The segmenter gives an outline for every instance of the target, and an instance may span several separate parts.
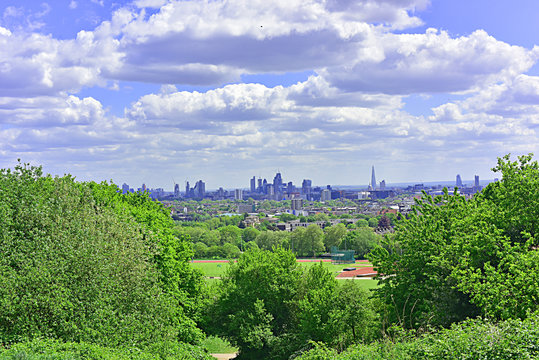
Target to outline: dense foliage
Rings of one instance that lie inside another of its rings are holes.
[[[209,332],[228,338],[232,343],[240,348],[240,359],[286,359],[292,354],[300,351],[308,345],[310,341],[321,341],[342,348],[357,341],[372,339],[376,335],[377,318],[370,300],[364,290],[352,282],[339,286],[334,276],[321,264],[315,265],[306,270],[298,265],[292,252],[276,247],[273,252],[255,249],[246,252],[240,256],[237,263],[231,263],[222,285],[213,305],[208,308],[208,321],[206,328]]]
[[[397,341],[384,340],[366,344],[359,344],[349,347],[346,351],[339,353],[323,344],[315,344],[315,348],[296,358],[298,360],[414,360],[418,359],[431,360],[478,359],[491,359],[516,360],[535,359],[539,357],[539,316],[535,315],[523,321],[517,319],[504,321],[496,324],[481,319],[469,320],[459,324],[455,324],[451,328],[423,335],[418,338],[409,335],[405,335]]]
[[[106,347],[84,342],[77,343],[69,342],[66,343],[55,340],[45,339],[37,339],[29,342],[19,343],[7,348],[0,348],[0,360],[115,360],[153,360],[157,359],[166,360],[210,360],[214,359],[211,355],[196,346],[178,342],[168,343],[165,342],[153,344],[148,348],[144,350],[132,347],[124,347],[116,348]]]
[[[409,218],[398,223],[394,238],[386,238],[386,248],[380,248],[372,254],[372,260],[382,275],[383,287],[378,290],[378,296],[387,304],[385,316],[389,323],[397,323],[406,328],[423,328],[428,324],[446,326],[469,317],[481,315],[498,319],[525,318],[527,314],[538,309],[539,289],[539,260],[537,235],[539,222],[539,166],[530,156],[520,156],[514,163],[506,155],[493,170],[502,173],[502,180],[489,185],[469,201],[457,193],[434,197],[424,196],[417,204]]]
[[[196,341],[203,335],[196,325],[194,316],[196,299],[200,295],[201,280],[199,275],[190,268],[187,261],[192,254],[189,243],[172,235],[173,224],[167,211],[144,194],[121,195],[115,185],[75,182],[71,176],[57,177],[43,176],[40,168],[20,164],[13,170],[0,170],[0,296],[0,343],[7,344],[37,338],[49,338],[75,342],[83,341],[104,346],[132,346],[147,347],[158,342]]]

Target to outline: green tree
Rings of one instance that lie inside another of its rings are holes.
[[[196,301],[201,287],[201,277],[189,267],[188,261],[193,254],[188,239],[175,237],[170,212],[144,194],[119,195],[116,185],[76,182],[71,176],[57,177],[43,176],[40,168],[20,164],[13,170],[0,170],[0,342],[9,343],[17,340],[45,337],[77,342],[84,341],[110,346],[127,345],[146,346],[159,341],[183,340],[196,341],[201,335],[195,324]]]
[[[456,193],[450,195],[446,190],[444,195],[433,198],[425,194],[417,203],[409,217],[398,222],[395,237],[387,237],[383,248],[379,248],[372,253],[372,259],[379,272],[384,274],[383,287],[377,291],[380,297],[386,301],[392,320],[408,327],[419,327],[426,324],[445,325],[479,314],[502,319],[524,317],[536,310],[539,288],[528,285],[538,283],[537,272],[539,265],[537,233],[539,197],[539,166],[529,155],[519,157],[517,161],[510,161],[509,156],[499,159],[494,171],[501,172],[503,180],[491,184],[469,201]]]
[[[346,234],[343,238],[340,245],[341,249],[354,250],[357,257],[363,260],[367,254],[378,246],[380,245],[380,236],[374,233],[373,229],[369,227],[362,227],[355,230],[349,231]]]
[[[323,237],[323,231],[316,224],[310,224],[307,228],[301,227],[296,228],[290,235],[290,243],[295,252],[301,256],[307,256],[311,255],[314,257],[317,252],[321,252],[324,250]]]
[[[294,313],[293,299],[296,297],[298,280],[301,275],[293,254],[280,248],[274,251],[250,250],[242,254],[236,263],[231,263],[224,277],[218,299],[215,304],[208,308],[208,331],[227,338],[230,342],[240,348],[240,358],[249,359],[269,359],[275,352],[283,351],[277,344],[282,343],[283,338],[287,337],[293,325]]]
[[[342,238],[346,235],[347,231],[345,224],[340,223],[333,226],[328,227],[324,229],[324,244],[328,252],[333,245],[337,247],[341,244]]]

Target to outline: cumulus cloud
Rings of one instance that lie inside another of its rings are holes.
[[[121,55],[114,51],[118,41],[112,39],[96,38],[93,33],[81,31],[75,40],[57,40],[51,37],[35,33],[29,35],[11,32],[3,28],[0,33],[0,96],[16,96],[27,97],[56,94],[67,91],[76,92],[83,86],[90,86],[106,83],[100,74],[103,70],[118,66]]]
[[[539,57],[539,47],[530,51],[518,46],[512,46],[495,39],[482,30],[478,30],[467,36],[451,39],[446,32],[430,29],[424,34],[388,34],[372,38],[369,45],[358,50],[358,56],[348,63],[326,69],[323,74],[333,86],[350,91],[380,92],[394,94],[428,93],[437,92],[457,92],[475,90],[479,87],[499,81],[507,81],[531,68]]]

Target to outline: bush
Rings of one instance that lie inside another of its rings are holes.
[[[38,339],[30,342],[20,343],[14,345],[9,348],[0,349],[0,360],[114,360],[153,360],[157,359],[170,360],[210,360],[214,358],[201,348],[196,346],[182,343],[162,343],[156,344],[146,351],[143,351],[137,348],[112,348],[86,343],[75,343],[71,342],[65,343],[54,340],[48,340]]]
[[[152,201],[144,194],[121,195],[115,185],[75,182],[71,176],[58,177],[42,176],[40,168],[19,165],[13,170],[0,170],[0,290],[0,343],[8,344],[36,338],[53,338],[68,342],[88,342],[106,346],[120,346],[125,345],[145,347],[157,342],[183,340],[194,341],[202,335],[189,315],[196,308],[191,305],[199,289],[197,274],[190,270],[188,260],[191,254],[188,243],[173,236],[170,215],[161,205]]]

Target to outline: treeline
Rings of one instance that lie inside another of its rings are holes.
[[[240,348],[240,359],[447,359],[462,358],[485,359],[530,359],[539,356],[539,238],[539,164],[529,155],[512,162],[508,156],[500,159],[493,170],[502,174],[502,180],[491,184],[469,201],[456,192],[433,197],[426,194],[417,202],[408,218],[399,221],[394,235],[384,237],[382,244],[368,254],[379,274],[380,287],[374,289],[372,297],[363,295],[354,282],[338,285],[332,274],[321,265],[305,270],[298,268],[292,252],[279,248],[272,252],[254,249],[242,254],[236,264],[231,264],[219,291],[208,306],[202,325],[206,332],[225,337]]]
[[[114,353],[119,358],[129,358],[130,354],[149,352],[155,358],[180,359],[199,352],[199,359],[212,359],[203,350],[191,344],[198,344],[205,336],[197,325],[202,303],[204,283],[201,274],[191,268],[189,262],[193,255],[190,242],[173,234],[174,224],[167,209],[144,194],[122,195],[114,184],[78,183],[70,176],[59,177],[43,176],[41,168],[20,164],[12,170],[0,170],[0,354],[11,354],[11,351],[45,347],[53,352],[66,346],[74,352]],[[178,349],[177,355],[173,355],[169,349]],[[26,358],[15,354],[13,358]],[[97,356],[88,358],[106,358]]]
[[[325,227],[323,231],[319,226],[312,224],[306,227],[297,227],[294,231],[290,232],[275,230],[270,230],[263,226],[261,230],[253,227],[241,227],[243,216],[213,218],[206,222],[191,222],[175,227],[176,236],[188,236],[191,240],[196,258],[223,259],[237,258],[241,252],[251,249],[258,249],[271,250],[275,247],[280,247],[291,250],[295,254],[302,257],[309,256],[316,256],[329,251],[332,246],[355,251],[356,258],[364,259],[365,255],[380,244],[382,237],[375,232],[375,227],[370,227],[367,220],[361,219],[354,223],[346,225],[342,223]],[[373,218],[378,223],[377,218]]]
[[[324,231],[313,225],[289,233],[240,228],[238,222],[212,228],[201,226],[180,227],[171,220],[170,211],[144,194],[121,194],[115,185],[77,182],[70,176],[59,177],[43,176],[41,169],[20,164],[13,170],[0,170],[0,359],[212,359],[200,345],[206,334],[221,336],[240,348],[239,359],[409,359],[494,358],[529,359],[538,357],[539,241],[539,164],[529,155],[512,162],[508,156],[499,159],[494,171],[501,173],[501,180],[491,184],[469,201],[456,192],[434,197],[424,194],[407,219],[398,220],[394,235],[379,238],[367,256],[377,269],[381,286],[368,295],[359,286],[360,281],[339,283],[322,263],[305,269],[297,264],[295,254],[312,256],[332,245],[348,247],[354,232],[373,234],[371,227],[335,225]],[[188,264],[193,255],[192,240],[197,244],[214,236],[214,244],[244,247],[237,263],[231,263],[221,283],[209,291],[200,274]]]

